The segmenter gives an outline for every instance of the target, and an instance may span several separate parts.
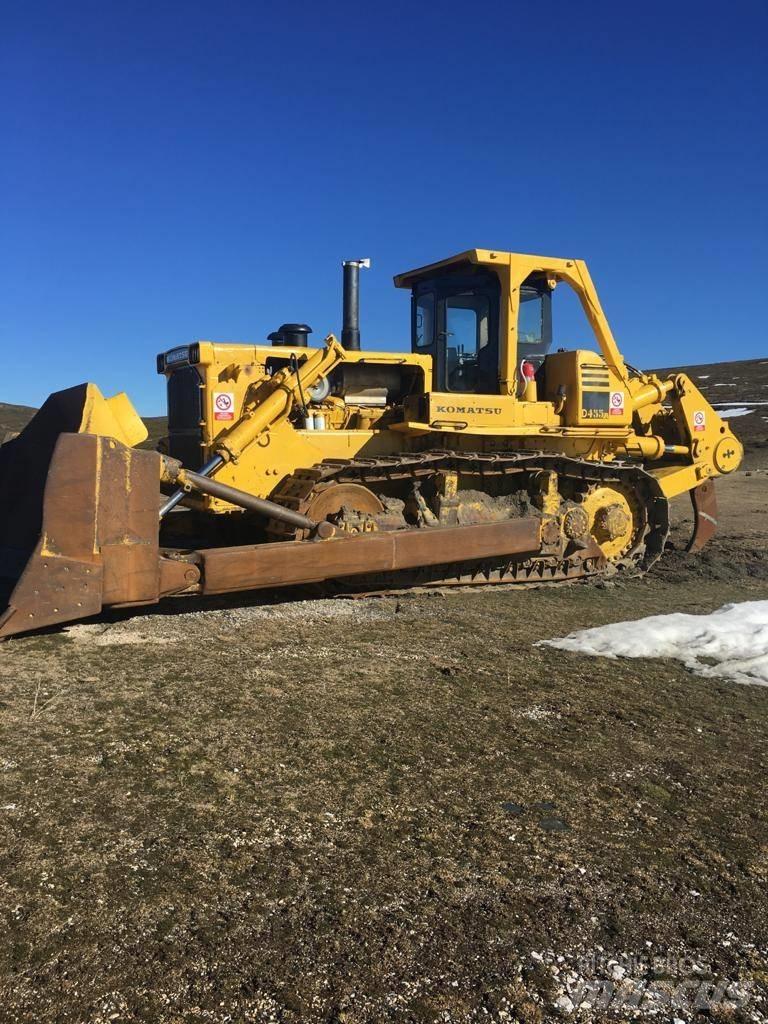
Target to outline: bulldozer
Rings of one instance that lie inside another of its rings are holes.
[[[744,453],[740,442],[685,373],[662,377],[629,367],[616,344],[585,261],[473,249],[394,277],[396,287],[411,291],[410,352],[368,351],[360,345],[360,273],[369,260],[344,260],[341,340],[329,333],[321,345],[311,345],[309,325],[286,322],[260,345],[197,341],[159,354],[156,368],[167,382],[168,436],[159,452],[141,447],[148,430],[124,393],[106,399],[93,383],[51,395],[25,429],[0,448],[0,638],[94,616],[107,607],[142,607],[169,598],[299,586],[334,593],[378,593],[415,587],[567,583],[645,571],[663,554],[669,531],[669,499],[690,493],[695,516],[689,549],[698,550],[713,536],[718,522],[714,480],[737,469]],[[586,348],[553,347],[552,299],[555,288],[571,289],[578,298],[591,338]]]

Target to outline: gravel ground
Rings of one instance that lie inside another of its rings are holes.
[[[171,605],[139,618],[117,617],[0,645],[0,921],[0,1019],[18,1022],[294,1022],[640,1020],[768,1020],[767,690],[698,678],[677,662],[588,659],[534,644],[577,628],[667,611],[711,611],[727,602],[768,598],[767,473],[739,474],[720,485],[723,526],[719,539],[698,559],[681,554],[685,507],[679,508],[676,547],[648,577],[595,586],[517,590],[509,587],[384,598]]]

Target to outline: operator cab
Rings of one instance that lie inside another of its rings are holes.
[[[438,264],[395,280],[397,284],[412,287],[412,350],[415,354],[431,356],[433,361],[433,390],[440,392],[500,394],[501,279],[494,269],[468,262],[452,263],[446,260],[447,266]],[[521,285],[518,324],[518,362],[528,361],[538,368],[549,349],[552,339],[551,292],[544,275],[532,275]]]

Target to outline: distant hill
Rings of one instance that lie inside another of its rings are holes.
[[[684,372],[690,376],[696,385],[712,404],[764,403],[768,406],[768,356],[764,359],[744,360],[658,369],[653,371],[663,376],[676,372]]]
[[[161,417],[141,417],[149,432],[149,436],[146,442],[143,443],[141,447],[145,448],[156,449],[159,440],[167,434],[167,418],[163,416]]]
[[[661,368],[653,371],[665,376],[674,372],[686,372],[711,404],[719,410],[734,410],[732,425],[735,432],[744,443],[747,450],[746,468],[768,464],[768,357],[761,359]],[[36,410],[31,407],[0,403],[0,443],[10,434],[16,433],[24,427]],[[166,417],[145,417],[144,421],[149,431],[149,437],[142,447],[154,448],[167,431]]]
[[[0,444],[4,440],[7,434],[13,434],[19,432],[33,416],[36,410],[31,407],[10,404],[0,403]]]

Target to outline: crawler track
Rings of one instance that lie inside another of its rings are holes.
[[[619,487],[631,495],[640,513],[640,526],[628,550],[616,558],[607,557],[595,542],[580,550],[550,553],[526,559],[470,563],[462,560],[439,568],[366,576],[347,581],[335,581],[335,588],[350,592],[373,592],[425,586],[562,583],[629,570],[644,571],[661,556],[669,527],[668,504],[655,479],[635,464],[592,462],[532,451],[494,454],[434,451],[368,459],[329,461],[293,474],[276,489],[271,499],[305,515],[318,494],[334,484],[360,484],[376,493],[403,494],[416,482],[422,483],[444,472],[456,472],[475,481],[478,490],[511,491],[532,498],[536,475],[554,470],[561,484],[577,492],[600,486]],[[272,539],[297,540],[296,531],[273,519],[268,528]]]

